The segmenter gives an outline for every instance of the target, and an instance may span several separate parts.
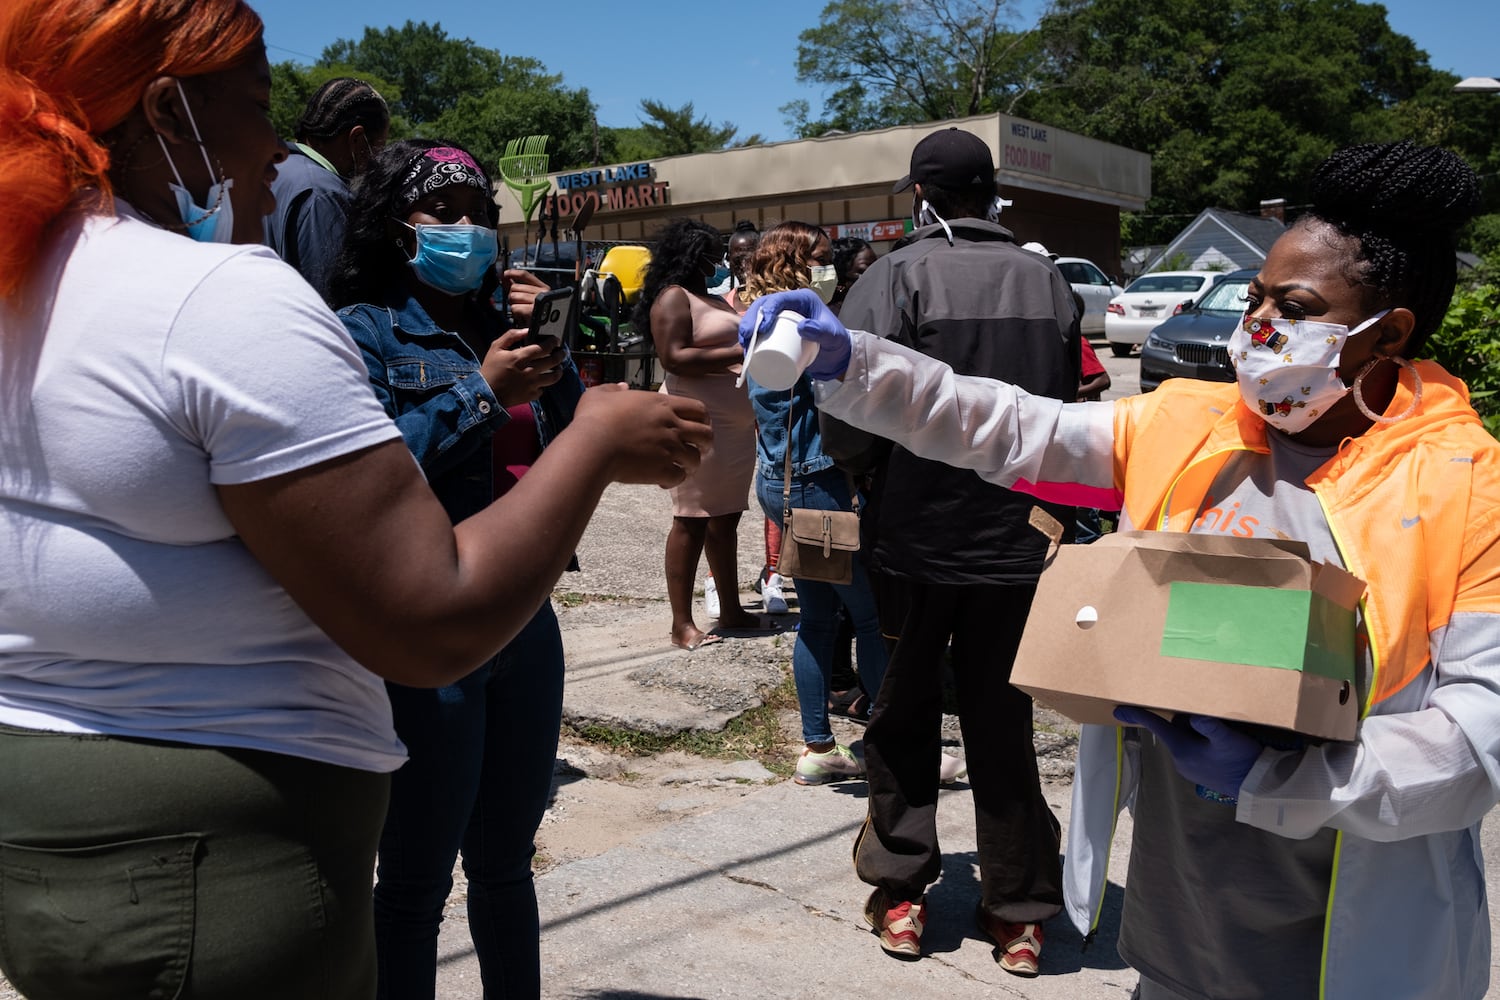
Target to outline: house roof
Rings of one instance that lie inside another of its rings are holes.
[[[1285,230],[1285,226],[1280,220],[1217,208],[1210,208],[1204,210],[1175,237],[1148,265],[1147,270],[1158,266],[1160,262],[1171,257],[1181,245],[1203,231],[1214,230],[1237,242],[1258,261],[1263,259],[1273,243]]]

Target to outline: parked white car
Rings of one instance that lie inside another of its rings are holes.
[[[1111,299],[1122,292],[1122,288],[1108,277],[1096,264],[1085,258],[1059,256],[1055,258],[1056,265],[1073,288],[1084,300],[1085,310],[1081,325],[1082,333],[1086,336],[1104,333],[1107,307]]]
[[[1104,328],[1105,336],[1115,357],[1127,357],[1134,346],[1143,344],[1151,330],[1181,309],[1185,303],[1198,299],[1209,290],[1224,276],[1224,272],[1188,270],[1153,272],[1140,277],[1108,301]]]

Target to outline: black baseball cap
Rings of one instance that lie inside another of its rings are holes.
[[[895,184],[893,193],[902,192],[916,183],[932,184],[953,191],[994,185],[995,170],[989,147],[977,135],[954,127],[925,136],[912,151],[909,173]]]

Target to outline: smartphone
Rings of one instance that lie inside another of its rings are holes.
[[[522,342],[523,346],[542,343],[549,340],[554,340],[559,343],[566,343],[569,325],[574,314],[575,289],[571,285],[540,294],[534,302],[528,334]]]

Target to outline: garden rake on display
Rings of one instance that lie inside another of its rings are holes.
[[[526,241],[533,212],[538,207],[538,196],[550,190],[551,182],[547,176],[550,158],[545,149],[550,137],[545,135],[534,135],[506,142],[505,155],[498,160],[498,169],[502,181],[516,193],[527,229],[522,241]],[[541,234],[539,233],[537,256],[539,256]],[[545,199],[540,203],[545,213]]]

